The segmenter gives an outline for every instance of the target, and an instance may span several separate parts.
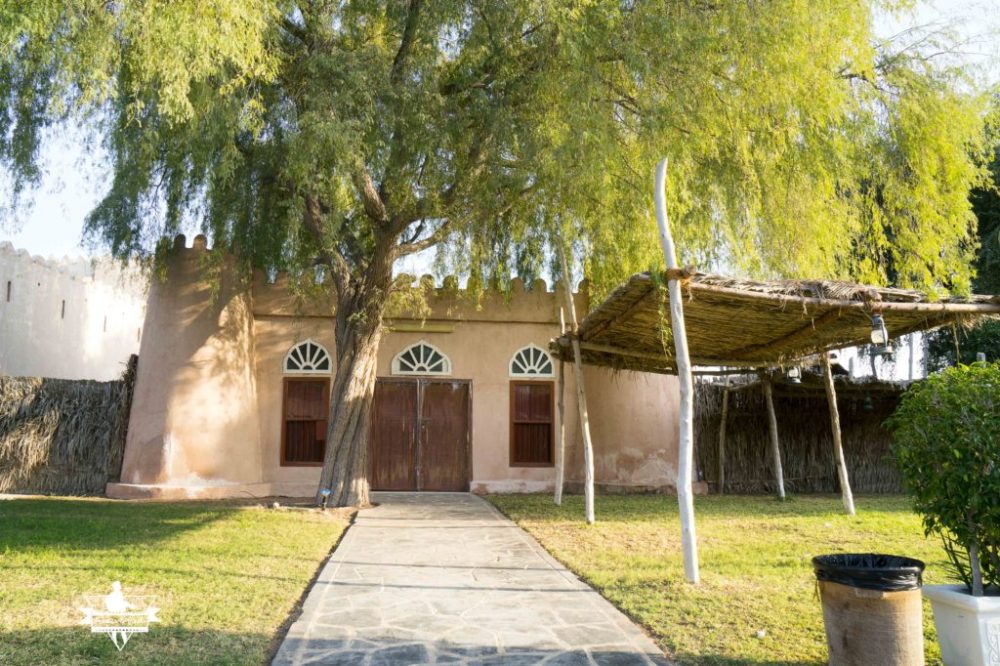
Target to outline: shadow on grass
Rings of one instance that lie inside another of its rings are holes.
[[[76,551],[93,549],[104,550],[123,546],[148,545],[166,540],[180,533],[198,529],[238,511],[239,507],[198,504],[133,503],[93,500],[51,499],[41,497],[0,501],[0,523],[5,527],[0,532],[0,551],[21,552],[52,548],[69,548]]]
[[[817,494],[813,495],[792,495],[782,502],[771,496],[753,495],[711,495],[695,497],[695,510],[699,517],[735,518],[744,516],[780,518],[805,518],[819,516],[844,516],[840,495]],[[598,495],[595,499],[595,510],[600,520],[612,521],[653,522],[677,519],[678,507],[676,496],[657,494],[641,495]],[[554,506],[551,494],[539,495],[491,495],[486,498],[508,517],[543,522],[556,522],[568,519],[577,520],[583,515],[583,497],[578,495],[564,496],[562,506]],[[912,499],[904,495],[863,495],[855,497],[859,512],[870,511],[885,514],[913,514]]]
[[[256,633],[239,633],[211,630],[198,630],[152,624],[147,634],[134,634],[120,653],[107,635],[90,633],[89,626],[57,627],[0,633],[0,662],[6,666],[36,666],[40,664],[57,664],[69,666],[111,663],[121,665],[149,665],[153,666],[203,664],[261,664],[266,660],[270,636]]]
[[[0,662],[7,666],[35,666],[39,664],[64,664],[68,666],[99,663],[103,664],[167,666],[195,664],[270,664],[268,649],[270,637],[263,634],[197,630],[175,627],[161,627],[153,624],[148,634],[135,634],[120,653],[106,635],[90,633],[87,627],[62,627],[0,634]],[[315,658],[323,655],[319,663],[351,665],[362,663],[370,655],[372,664],[425,663],[430,659],[424,644],[399,639],[375,640],[368,636],[366,640],[290,639],[273,661],[273,666],[288,666],[301,648]],[[436,655],[464,659],[477,664],[515,665],[544,663],[571,665],[590,663],[582,649],[565,652],[527,648],[508,648],[501,655],[495,645],[457,644],[439,640],[432,647]],[[801,661],[754,659],[733,655],[680,653],[673,656],[673,663],[707,666],[785,666],[802,665]],[[648,664],[643,657],[634,653],[597,649],[590,652],[598,665]],[[655,655],[649,655],[656,664],[671,663]]]
[[[732,655],[705,653],[694,654],[686,653],[680,653],[673,656],[676,663],[683,665],[716,666],[821,666],[827,662],[821,661],[801,661],[762,659],[756,659]]]

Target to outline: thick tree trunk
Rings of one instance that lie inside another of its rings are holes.
[[[325,457],[316,499],[320,504],[324,490],[330,490],[329,506],[365,506],[369,504],[369,488],[367,476],[367,461],[370,419],[375,385],[377,356],[382,330],[382,317],[388,297],[391,274],[391,261],[386,257],[378,269],[370,270],[363,279],[351,285],[348,291],[338,297],[335,332],[337,365],[331,393]]]
[[[321,501],[321,491],[328,488],[331,492],[328,502],[333,506],[366,506],[369,502],[369,490],[367,478],[367,457],[369,422],[376,375],[376,362],[380,334],[377,326],[375,331],[359,335],[353,332],[344,340],[337,339],[338,354],[336,374],[331,392],[330,414],[328,423],[326,451],[317,500]],[[346,353],[339,353],[344,347]]]

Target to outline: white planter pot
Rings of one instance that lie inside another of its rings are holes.
[[[995,596],[975,597],[968,593],[964,585],[930,585],[923,587],[923,595],[931,601],[941,654],[945,666],[1000,666],[1000,597]]]

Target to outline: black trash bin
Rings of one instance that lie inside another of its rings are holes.
[[[916,559],[882,554],[833,554],[814,557],[812,561],[821,599],[831,666],[882,666],[888,664],[899,666],[920,666],[924,665],[921,590],[924,563]]]

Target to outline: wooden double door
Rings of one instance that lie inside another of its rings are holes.
[[[377,380],[373,403],[369,457],[369,477],[372,490],[433,491],[468,491],[470,474],[471,384],[466,380],[419,378],[386,378]]]

